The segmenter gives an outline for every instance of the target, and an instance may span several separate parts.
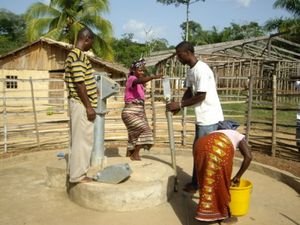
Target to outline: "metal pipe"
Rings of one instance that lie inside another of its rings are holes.
[[[168,111],[166,111],[167,122],[168,126],[168,132],[170,147],[171,159],[172,165],[174,172],[175,179],[174,186],[174,191],[177,192],[178,190],[177,185],[178,187],[177,170],[176,162],[175,145],[174,137],[173,122],[172,113]],[[171,92],[169,79],[170,78],[166,77],[163,80],[163,87],[164,97],[167,105],[171,100]]]
[[[103,112],[106,108],[106,100],[102,100],[98,101],[98,104],[96,112],[97,113],[96,118],[94,124],[94,139],[92,155],[91,160],[91,165],[94,166],[98,166],[103,167],[104,155],[105,148],[104,148],[105,120],[105,112]]]
[[[99,93],[98,98],[98,102],[96,112],[96,118],[94,124],[94,138],[93,149],[91,159],[91,166],[99,166],[102,170],[106,159],[104,155],[105,149],[104,145],[105,133],[105,116],[107,113],[107,99],[114,94],[118,93],[119,89],[119,85],[114,81],[108,77],[106,73],[99,73],[95,75],[97,83],[97,89]]]
[[[98,97],[98,101],[96,110],[95,110],[97,115],[94,124],[94,136],[93,149],[91,159],[91,166],[98,166],[103,167],[104,149],[104,139],[105,119],[105,113],[103,113],[106,109],[106,104],[105,100],[102,99],[101,94],[99,94]],[[102,93],[101,92],[102,88],[102,82],[101,75],[96,75],[97,87],[98,93]]]

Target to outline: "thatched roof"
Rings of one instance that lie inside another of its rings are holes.
[[[279,37],[275,35],[269,36],[264,36],[241,40],[231,41],[213,44],[202,45],[200,46],[195,46],[195,55],[212,54],[218,54],[226,56],[236,57],[253,58],[259,58],[267,60],[283,60],[300,61],[300,45],[289,41]],[[147,66],[153,66],[163,62],[175,55],[175,49],[163,51],[154,52],[148,57],[145,58]],[[279,46],[280,44],[284,45],[288,45],[294,47],[294,49],[298,49],[298,51],[292,51]],[[276,46],[274,43],[276,40]]]

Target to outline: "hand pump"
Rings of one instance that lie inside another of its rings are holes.
[[[107,113],[107,98],[119,92],[120,87],[118,83],[108,77],[106,73],[96,73],[95,75],[96,77],[98,93],[99,93],[98,98],[98,102],[96,111],[97,115],[95,120],[94,135],[94,142],[91,160],[91,165],[94,166],[98,166],[103,167],[103,162],[105,157],[104,154],[104,146],[105,116]]]

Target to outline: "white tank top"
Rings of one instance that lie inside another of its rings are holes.
[[[242,141],[245,137],[246,136],[242,134],[235,130],[228,129],[226,130],[219,130],[211,132],[212,133],[218,132],[220,133],[224,133],[231,141],[233,145],[235,150],[236,150],[238,146],[240,141]]]

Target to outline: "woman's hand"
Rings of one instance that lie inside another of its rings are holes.
[[[238,177],[234,177],[231,181],[231,186],[234,187],[238,187],[240,183],[240,178]]]

